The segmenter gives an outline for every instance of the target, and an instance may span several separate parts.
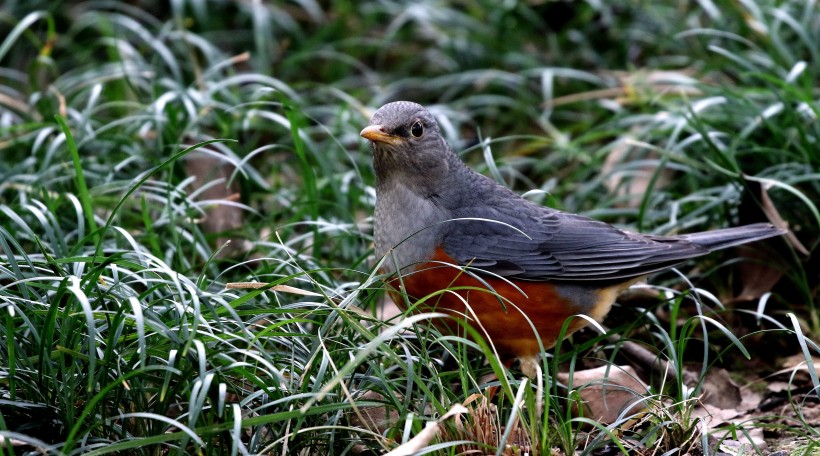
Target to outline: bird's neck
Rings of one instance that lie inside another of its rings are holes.
[[[393,272],[398,268],[403,268],[428,261],[441,242],[443,234],[448,226],[445,222],[454,218],[454,211],[465,205],[465,200],[477,196],[460,194],[463,187],[457,183],[481,177],[467,167],[449,148],[445,153],[446,163],[426,170],[409,169],[406,162],[397,163],[390,153],[374,153],[374,163],[377,179],[376,193],[377,197],[375,216],[375,239],[376,255],[379,260],[389,253],[384,269]]]
[[[450,218],[449,212],[436,204],[433,199],[423,196],[408,187],[399,179],[391,179],[389,175],[379,177],[377,181],[377,199],[375,213],[375,245],[377,260],[387,255],[383,269],[390,272],[427,261],[441,242],[442,227],[441,222]]]

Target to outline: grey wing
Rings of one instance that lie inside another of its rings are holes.
[[[460,264],[467,264],[506,277],[533,280],[569,280],[576,281],[629,279],[667,268],[687,259],[708,253],[708,249],[681,238],[647,236],[623,231],[603,222],[526,203],[517,207],[515,213],[497,208],[466,209],[455,212],[456,219],[447,223],[443,238],[444,250]]]

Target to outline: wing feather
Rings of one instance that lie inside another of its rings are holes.
[[[443,236],[444,250],[461,264],[469,264],[506,277],[533,280],[564,280],[581,281],[590,280],[629,279],[664,269],[687,259],[708,253],[708,249],[682,238],[645,236],[620,230],[608,224],[578,215],[566,213],[529,203],[521,206],[520,201],[513,210],[506,210],[503,204],[493,207],[468,208],[459,210],[456,215],[459,219],[449,225]]]

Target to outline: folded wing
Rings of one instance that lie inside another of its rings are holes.
[[[711,251],[782,234],[782,231],[768,224],[759,224],[680,236],[652,236],[623,231],[603,222],[534,205],[527,205],[523,211],[519,205],[514,214],[501,208],[469,208],[456,212],[457,217],[449,222],[443,238],[445,252],[462,264],[467,264],[505,277],[534,280],[568,280],[573,281],[630,279],[668,268],[685,260],[703,255]]]

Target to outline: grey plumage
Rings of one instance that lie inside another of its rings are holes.
[[[372,116],[370,130],[363,131],[363,136],[373,138],[374,164],[377,176],[376,251],[379,256],[392,252],[395,258],[386,262],[388,269],[410,266],[427,260],[438,246],[461,265],[467,264],[508,278],[581,282],[609,280],[627,280],[671,267],[683,261],[722,249],[783,234],[785,232],[769,224],[760,224],[678,236],[656,236],[627,232],[600,221],[534,204],[464,165],[444,140],[432,115],[420,105],[408,102],[386,104]]]

